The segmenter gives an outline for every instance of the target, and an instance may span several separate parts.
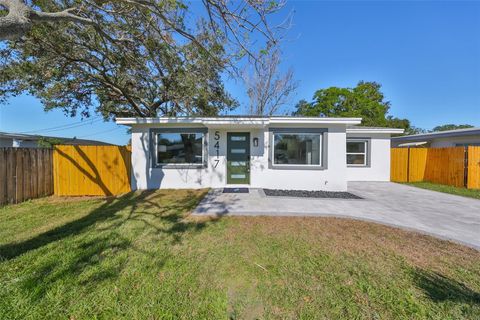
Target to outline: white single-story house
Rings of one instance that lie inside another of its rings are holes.
[[[392,142],[393,147],[431,147],[436,148],[447,147],[470,146],[480,146],[480,128],[469,128],[435,132],[405,136],[393,137]]]
[[[218,188],[230,186],[241,187],[302,190],[346,191],[348,181],[390,181],[390,134],[403,133],[403,129],[358,127],[362,118],[293,117],[223,116],[219,117],[171,117],[149,118],[117,118],[116,123],[131,126],[132,160],[132,189],[183,188]]]

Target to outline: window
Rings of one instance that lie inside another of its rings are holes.
[[[273,133],[273,165],[302,165],[321,166],[321,140],[322,134],[312,134],[304,133],[306,134],[286,133]]]
[[[199,132],[185,132],[179,133],[173,132],[157,133],[156,136],[156,165],[179,164],[196,164],[201,165],[203,162],[203,144],[204,134]]]
[[[367,166],[368,160],[367,158],[368,142],[367,140],[347,140],[347,147],[346,145],[347,152],[347,166]]]

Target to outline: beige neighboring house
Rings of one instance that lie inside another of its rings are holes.
[[[471,128],[452,130],[420,134],[405,136],[395,137],[391,137],[392,147],[431,147],[435,148],[465,146],[480,146],[480,126],[475,128]]]
[[[51,140],[58,141],[63,145],[113,145],[108,143],[100,141],[94,140],[77,139],[77,138],[56,137],[48,136],[13,133],[0,132],[0,148],[4,147],[25,148],[39,148],[39,141],[44,140]]]

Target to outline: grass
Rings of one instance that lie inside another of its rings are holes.
[[[438,184],[434,183],[426,182],[414,182],[412,183],[405,183],[405,184],[425,189],[456,195],[473,198],[480,199],[480,189],[469,189],[458,187]]]
[[[117,199],[90,199],[84,200],[47,198],[0,208],[0,319],[259,319],[477,319],[480,312],[480,252],[460,245],[415,233],[370,223],[332,218],[244,217],[226,217],[215,219],[195,219],[187,215],[204,194],[205,190],[163,190],[163,191],[131,193]]]

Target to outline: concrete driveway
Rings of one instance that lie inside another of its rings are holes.
[[[326,216],[345,217],[370,221],[419,231],[439,237],[452,240],[480,249],[480,200],[471,199],[417,188],[389,182],[350,182],[348,187],[350,192],[363,198],[362,200],[322,199],[275,197],[266,197],[261,189],[250,189],[250,193],[242,194],[222,193],[222,189],[215,189],[210,191],[193,212],[196,215],[257,215],[280,216]]]

